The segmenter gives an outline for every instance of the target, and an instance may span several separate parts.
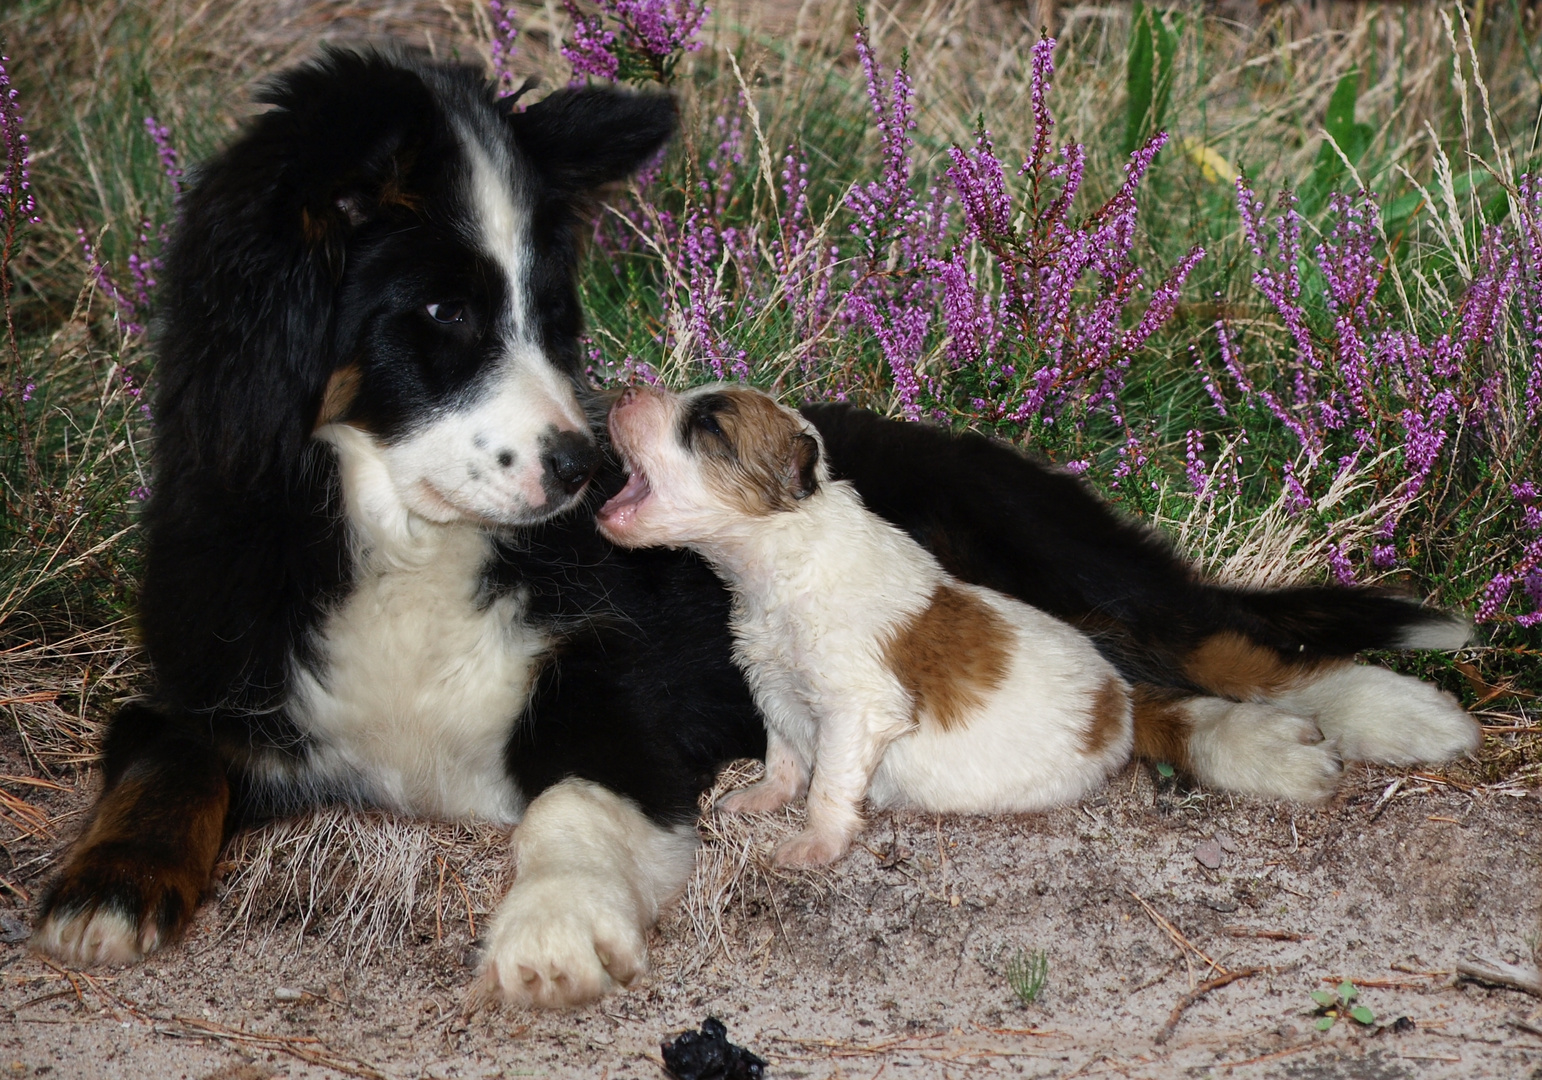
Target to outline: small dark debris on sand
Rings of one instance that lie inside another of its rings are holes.
[[[725,1027],[717,1018],[708,1017],[702,1024],[700,1033],[687,1031],[660,1046],[665,1068],[677,1080],[762,1080],[766,1063],[753,1053],[728,1041]]]

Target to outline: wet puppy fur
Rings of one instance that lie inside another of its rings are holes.
[[[735,652],[769,730],[764,780],[723,800],[726,811],[769,811],[808,791],[807,825],[775,852],[781,866],[816,865],[844,855],[862,824],[861,803],[966,812],[1037,810],[1082,798],[1127,761],[1132,743],[1129,685],[1078,630],[1008,597],[954,579],[907,534],[865,509],[850,482],[830,479],[813,425],[763,394],[745,388],[709,386],[674,397],[640,386],[625,392],[610,413],[611,440],[632,471],[627,487],[598,511],[599,529],[616,544],[685,546],[705,557],[735,592]]]
[[[132,960],[175,939],[190,922],[229,831],[329,801],[515,822],[519,878],[492,922],[478,987],[491,1000],[568,1006],[628,983],[646,964],[646,929],[689,871],[696,800],[724,761],[765,752],[764,732],[730,650],[728,595],[707,566],[685,552],[616,550],[595,532],[592,507],[623,488],[624,472],[587,428],[576,273],[587,203],[659,152],[676,123],[670,99],[595,88],[560,89],[522,112],[473,69],[396,49],[334,50],[276,77],[259,97],[267,106],[226,149],[191,174],[161,277],[155,396],[155,484],[142,520],[146,549],[138,622],[152,677],[109,724],[103,747],[104,795],[40,905],[33,945],[71,964]],[[807,407],[834,476],[851,480],[868,507],[912,535],[958,578],[1012,595],[1081,629],[1135,688],[1137,751],[1185,765],[1210,782],[1305,798],[1332,789],[1339,751],[1387,760],[1436,760],[1469,747],[1477,729],[1437,695],[1410,711],[1405,681],[1373,685],[1344,659],[1363,648],[1457,646],[1467,624],[1379,590],[1320,587],[1244,592],[1201,580],[1157,535],[1121,518],[1074,480],[1000,444],[831,404]],[[1301,672],[1342,672],[1336,699],[1383,710],[1385,721],[1340,723],[1332,701],[1298,690]],[[1285,770],[1258,750],[1285,736],[1304,753]]]

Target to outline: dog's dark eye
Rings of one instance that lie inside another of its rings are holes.
[[[445,324],[460,323],[465,321],[466,311],[466,303],[458,301],[449,301],[429,304],[426,309],[429,316],[437,322]]]
[[[694,425],[701,430],[718,437],[724,437],[724,433],[715,416],[708,412],[699,412],[693,418]]]

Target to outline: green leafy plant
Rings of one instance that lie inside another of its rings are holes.
[[[1351,70],[1339,80],[1328,104],[1323,125],[1329,137],[1320,147],[1312,172],[1301,193],[1302,207],[1310,214],[1321,208],[1329,196],[1340,184],[1345,172],[1344,159],[1357,166],[1370,147],[1375,131],[1372,125],[1354,120],[1361,76],[1357,68]]]
[[[1149,136],[1163,127],[1163,121],[1174,80],[1178,42],[1182,31],[1182,14],[1175,12],[1165,12],[1150,8],[1137,1],[1132,8],[1132,19],[1126,78],[1127,89],[1126,128],[1123,150],[1127,156],[1141,147]]]
[[[1008,984],[1018,999],[1026,1006],[1036,1003],[1046,984],[1049,970],[1047,954],[1044,950],[1026,950],[1018,949],[1007,963],[1005,974]]]
[[[1322,990],[1312,991],[1310,996],[1316,1005],[1317,1019],[1314,1026],[1320,1031],[1328,1031],[1339,1019],[1347,1019],[1362,1026],[1371,1026],[1375,1020],[1374,1011],[1362,1004],[1354,1004],[1359,993],[1351,981],[1345,979],[1334,991]]]

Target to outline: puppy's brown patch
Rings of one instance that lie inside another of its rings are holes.
[[[1185,664],[1185,673],[1193,682],[1214,694],[1241,701],[1261,701],[1287,690],[1328,661],[1315,660],[1293,661],[1282,657],[1277,651],[1257,644],[1234,632],[1222,632],[1206,638],[1191,654]]]
[[[1094,699],[1088,727],[1081,734],[1081,747],[1088,756],[1099,754],[1114,742],[1122,732],[1126,718],[1130,715],[1129,694],[1123,681],[1116,676],[1109,676]]]
[[[728,389],[710,393],[687,401],[684,436],[689,447],[699,456],[706,481],[734,510],[752,518],[792,509],[799,500],[811,494],[816,486],[813,472],[818,459],[818,442],[804,431],[801,419],[763,394],[751,390]]]
[[[318,430],[322,427],[345,417],[357,396],[361,381],[361,372],[357,366],[350,364],[334,371],[325,387],[313,430]]]
[[[1187,744],[1191,726],[1182,707],[1193,696],[1183,692],[1146,685],[1138,685],[1134,688],[1132,705],[1135,756],[1152,762],[1163,762],[1182,768],[1188,768]]]
[[[970,713],[984,705],[985,695],[1000,686],[1008,669],[1011,632],[1007,623],[995,610],[969,592],[944,583],[933,592],[929,606],[897,630],[883,648],[884,661],[913,699],[915,716],[928,718],[946,730],[964,726]]]

